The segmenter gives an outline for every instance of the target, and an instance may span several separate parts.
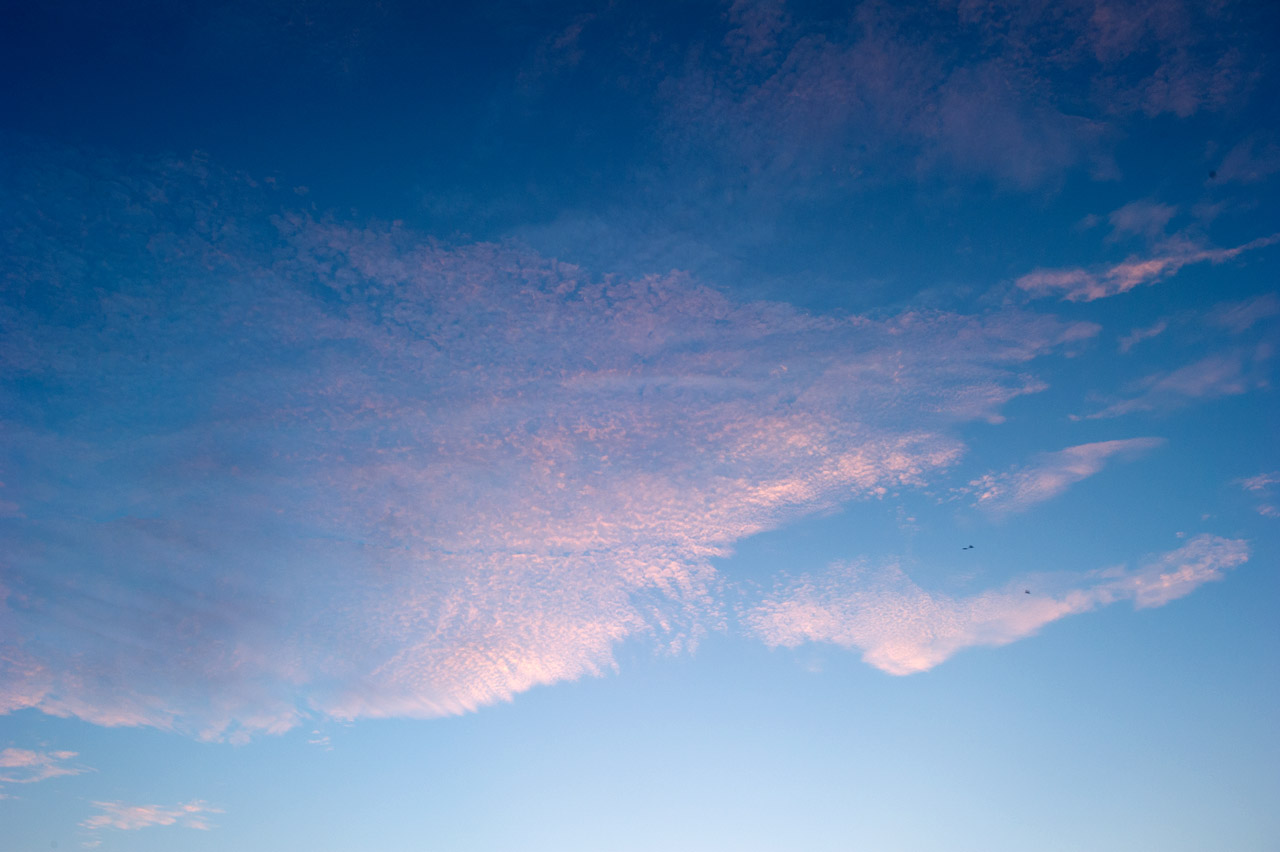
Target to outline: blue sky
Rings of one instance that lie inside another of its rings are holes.
[[[1280,477],[1274,373],[1280,333],[1280,120],[1274,98],[1277,12],[1265,4],[1152,2],[733,3],[254,4],[48,3],[15,13],[0,40],[0,383],[0,816],[8,849],[987,850],[1273,849],[1279,837],[1276,603]]]

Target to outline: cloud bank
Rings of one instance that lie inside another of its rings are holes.
[[[926,671],[967,647],[1004,645],[1035,634],[1041,627],[1066,616],[1086,612],[1120,601],[1130,601],[1136,609],[1158,607],[1186,595],[1204,583],[1222,579],[1226,571],[1247,561],[1249,551],[1246,542],[1205,534],[1136,568],[1104,569],[1074,576],[1026,577],[1000,588],[961,598],[919,588],[896,564],[874,569],[860,564],[836,565],[820,577],[803,576],[776,589],[773,596],[746,614],[746,625],[770,646],[796,647],[805,642],[826,642],[861,651],[863,660],[888,674],[903,675]]]
[[[1030,362],[1096,334],[1099,328],[1009,308],[978,315],[916,310],[883,317],[813,315],[781,303],[735,301],[679,274],[633,279],[598,277],[508,245],[443,246],[394,224],[359,228],[299,215],[269,189],[196,158],[148,166],[17,145],[3,200],[5,266],[0,311],[1,476],[11,508],[0,521],[0,711],[30,708],[107,725],[151,725],[230,739],[291,728],[305,717],[434,716],[467,711],[537,686],[612,670],[616,644],[634,637],[677,652],[723,624],[721,580],[711,562],[744,538],[803,514],[924,484],[963,454],[956,428],[971,421],[999,422],[1003,403],[1043,388]]]

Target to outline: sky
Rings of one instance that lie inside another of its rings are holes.
[[[50,2],[8,10],[0,41],[0,477],[0,850],[590,852],[1275,850],[1280,842],[1280,625],[1280,407],[1274,385],[1280,337],[1280,6],[1228,0],[565,2]]]

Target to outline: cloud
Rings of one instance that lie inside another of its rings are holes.
[[[772,5],[756,9],[748,17],[735,5],[727,41],[729,56],[694,56],[682,72],[667,79],[661,89],[667,103],[667,141],[682,160],[692,147],[743,164],[757,190],[794,192],[809,179],[847,183],[872,175],[933,175],[941,172],[990,178],[1022,189],[1036,186],[1083,161],[1093,160],[1102,129],[1097,122],[1060,109],[1012,56],[995,56],[953,66],[955,34],[966,28],[940,26],[915,9],[893,10],[865,3],[844,26],[819,30]]]
[[[77,752],[67,751],[46,752],[17,748],[7,748],[0,751],[0,783],[34,783],[57,777],[76,775],[90,771],[82,767],[66,765],[68,761],[77,756]]]
[[[1264,502],[1275,491],[1274,486],[1280,483],[1280,471],[1259,474],[1249,477],[1236,480],[1235,483],[1245,490],[1264,500],[1255,507],[1257,512],[1264,517],[1273,518],[1280,518],[1280,507],[1270,502]]]
[[[1164,319],[1144,328],[1137,328],[1119,340],[1119,351],[1126,354],[1132,347],[1141,342],[1155,337],[1167,330],[1168,324]]]
[[[865,3],[837,11],[783,4],[734,2],[727,10],[722,50],[712,41],[689,47],[685,59],[661,63],[680,68],[658,87],[667,109],[666,137],[678,159],[692,153],[732,163],[735,182],[742,175],[762,192],[818,192],[817,181],[847,184],[890,177],[978,176],[1024,190],[1057,182],[1071,169],[1086,168],[1098,180],[1119,176],[1109,149],[1127,118],[1171,114],[1182,117],[1241,104],[1258,79],[1252,68],[1269,47],[1234,3],[1025,3],[1021,2]]]
[[[1254,183],[1262,181],[1280,171],[1280,146],[1273,140],[1256,135],[1248,138],[1235,145],[1223,158],[1215,171],[1216,180],[1226,182]]]
[[[1083,444],[1038,456],[1030,465],[1007,473],[986,475],[969,483],[968,492],[976,496],[975,505],[996,514],[1007,514],[1024,511],[1034,505],[1059,495],[1072,485],[1100,472],[1112,458],[1132,459],[1164,444],[1161,438],[1136,438]]]
[[[1224,328],[1234,334],[1241,334],[1258,323],[1280,314],[1280,296],[1274,293],[1268,293],[1246,300],[1220,304],[1208,313],[1207,319],[1211,324]]]
[[[1266,494],[1270,492],[1272,486],[1280,483],[1280,472],[1273,472],[1259,474],[1254,476],[1237,480],[1237,484],[1247,491]]]
[[[771,55],[777,46],[779,35],[788,28],[790,21],[784,0],[733,0],[726,15],[732,29],[725,35],[725,43],[738,58],[745,59]]]
[[[1113,240],[1128,236],[1141,236],[1153,241],[1162,235],[1169,222],[1177,213],[1177,207],[1144,200],[1140,200],[1125,205],[1113,211],[1107,219],[1113,228],[1108,240]]]
[[[1119,601],[1131,601],[1135,609],[1157,607],[1186,595],[1204,583],[1222,579],[1226,571],[1247,561],[1249,550],[1245,542],[1205,534],[1134,569],[1118,568],[1060,577],[1027,576],[1000,588],[962,598],[922,590],[896,565],[873,569],[857,564],[836,565],[819,577],[805,576],[785,584],[745,616],[749,628],[771,647],[796,647],[806,642],[826,642],[861,651],[863,660],[888,674],[903,675],[929,670],[967,647],[997,647],[1033,635],[1044,626],[1069,615],[1084,613]]]
[[[1087,270],[1081,267],[1058,269],[1039,269],[1018,278],[1015,285],[1036,297],[1059,296],[1063,301],[1087,302],[1122,294],[1140,286],[1149,286],[1171,277],[1186,266],[1205,262],[1219,264],[1235,258],[1242,254],[1280,242],[1280,234],[1274,234],[1228,249],[1206,249],[1187,244],[1170,244],[1165,252],[1145,258],[1132,258],[1122,263],[1098,270]]]
[[[781,303],[736,301],[685,276],[601,277],[510,245],[443,246],[400,226],[353,227],[290,212],[296,200],[196,158],[150,166],[17,147],[14,191],[4,194],[5,285],[0,292],[0,362],[13,381],[0,385],[0,471],[22,515],[0,518],[0,710],[30,708],[105,725],[151,725],[224,740],[289,729],[308,717],[435,716],[472,710],[538,686],[613,671],[613,648],[631,638],[677,653],[724,624],[722,581],[712,563],[742,539],[801,515],[926,484],[962,456],[961,425],[999,421],[1006,401],[1043,389],[1030,364],[1099,330],[1012,308],[976,315],[920,310],[878,317],[812,314]]]
[[[208,819],[209,814],[220,814],[225,811],[199,800],[169,807],[156,805],[130,805],[113,801],[96,801],[92,803],[101,813],[89,817],[81,823],[81,827],[93,831],[107,829],[130,831],[157,826],[176,826],[205,831],[213,828]]]
[[[1260,346],[1250,354],[1241,351],[1213,354],[1174,370],[1158,372],[1145,377],[1131,386],[1132,395],[1088,416],[1089,419],[1110,418],[1139,412],[1172,410],[1194,400],[1239,395],[1268,385],[1263,366],[1269,358],[1269,349]]]

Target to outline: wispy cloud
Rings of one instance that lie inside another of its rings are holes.
[[[1257,493],[1269,493],[1273,485],[1280,484],[1280,472],[1272,472],[1270,473],[1264,473],[1249,477],[1237,480],[1237,484],[1246,490]]]
[[[1056,452],[1040,454],[1027,466],[1006,473],[988,474],[970,483],[966,491],[975,496],[978,507],[996,514],[1009,514],[1019,512],[1059,495],[1072,485],[1098,473],[1114,458],[1131,460],[1163,444],[1164,439],[1148,437],[1091,443],[1070,447]]]
[[[147,805],[130,805],[115,801],[96,801],[91,804],[102,812],[89,817],[81,823],[81,827],[93,831],[107,829],[130,831],[159,826],[176,826],[205,831],[213,827],[208,819],[211,814],[220,814],[225,812],[198,799],[173,806]]]
[[[1274,139],[1258,135],[1254,135],[1238,143],[1225,155],[1215,171],[1215,179],[1224,182],[1232,181],[1244,183],[1260,182],[1280,172],[1280,146]]]
[[[25,516],[0,527],[4,657],[0,662],[0,709],[32,708],[107,725],[148,724],[229,739],[289,729],[311,712],[336,716],[433,716],[472,710],[537,686],[612,671],[616,644],[632,636],[680,651],[723,623],[721,580],[712,562],[745,537],[850,499],[873,499],[925,484],[962,455],[961,423],[999,421],[1006,401],[1044,388],[1030,364],[1099,330],[1011,308],[975,315],[920,310],[879,317],[811,314],[781,303],[736,301],[683,275],[596,279],[583,270],[504,245],[441,246],[401,227],[353,228],[278,211],[290,202],[198,161],[130,171],[88,158],[57,168],[36,155],[40,186],[9,195],[4,247],[11,285],[0,311],[0,356],[9,372],[40,379],[23,387],[56,389],[66,421],[24,416],[1,423],[7,480]],[[37,289],[49,295],[39,311],[15,295]],[[4,400],[8,411],[36,411],[41,400]]]
[[[1233,259],[1246,252],[1280,243],[1280,234],[1273,234],[1227,249],[1213,249],[1196,247],[1190,244],[1170,245],[1164,252],[1143,258],[1133,258],[1106,268],[1089,270],[1081,267],[1036,270],[1017,279],[1017,286],[1034,296],[1058,296],[1064,301],[1087,302],[1122,294],[1140,286],[1152,285],[1173,276],[1186,266],[1205,262],[1219,264]]]
[[[1280,472],[1268,472],[1237,480],[1235,484],[1262,500],[1255,508],[1260,515],[1271,518],[1280,518],[1280,507],[1271,501],[1271,497],[1275,490],[1275,486],[1280,484]]]
[[[0,752],[0,783],[34,783],[57,777],[81,774],[89,770],[80,766],[68,765],[68,761],[76,757],[78,753],[71,751],[42,751],[14,748],[6,748]]]
[[[1163,333],[1168,327],[1167,321],[1161,320],[1149,326],[1135,329],[1120,339],[1119,348],[1120,353],[1126,353],[1139,343],[1153,338]]]
[[[1250,550],[1244,541],[1202,534],[1181,547],[1151,560],[1135,569],[1113,568],[1071,576],[1027,576],[1000,588],[964,598],[923,590],[896,565],[873,569],[863,565],[838,565],[822,576],[802,578],[779,587],[772,596],[747,614],[746,624],[770,646],[796,647],[805,642],[826,642],[861,651],[864,661],[890,674],[903,675],[929,670],[965,648],[977,646],[998,647],[1034,634],[1042,627],[1066,616],[1086,612],[1120,601],[1130,601],[1136,609],[1157,607],[1184,596],[1204,583],[1222,579],[1226,571],[1247,561]]]
[[[1242,334],[1258,323],[1280,315],[1280,296],[1274,293],[1268,293],[1245,300],[1220,304],[1208,313],[1207,319],[1210,323],[1225,329],[1234,334]]]
[[[1162,235],[1171,219],[1177,214],[1177,207],[1146,200],[1139,200],[1127,204],[1113,211],[1108,217],[1112,230],[1109,240],[1132,236],[1141,236],[1153,241]]]
[[[1147,376],[1130,386],[1131,395],[1087,416],[1091,419],[1111,418],[1139,412],[1171,410],[1196,400],[1238,395],[1266,386],[1267,380],[1264,366],[1270,356],[1270,350],[1264,346],[1249,353],[1239,351],[1213,354],[1171,371],[1162,371]]]

